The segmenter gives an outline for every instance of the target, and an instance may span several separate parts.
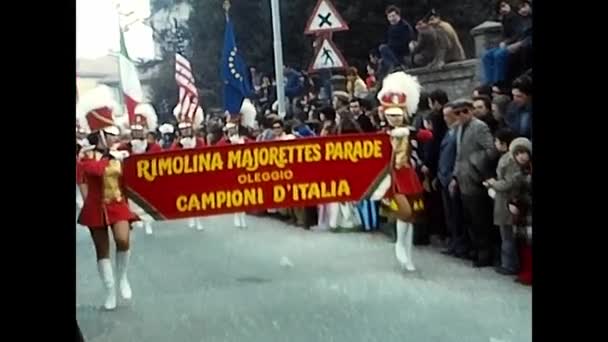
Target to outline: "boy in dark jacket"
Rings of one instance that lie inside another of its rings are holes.
[[[379,49],[381,53],[386,52],[384,47],[388,47],[392,56],[383,56],[382,63],[388,63],[387,68],[391,69],[397,65],[394,64],[402,64],[404,61],[404,57],[409,56],[409,44],[414,38],[414,33],[412,27],[408,22],[401,18],[401,12],[399,8],[391,4],[385,11],[387,18],[390,24],[387,33],[387,40],[386,44],[381,45]]]

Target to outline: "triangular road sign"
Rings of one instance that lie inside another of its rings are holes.
[[[338,12],[330,0],[318,0],[311,16],[308,20],[306,25],[305,34],[315,34],[329,32],[349,30],[349,27],[345,21]]]
[[[344,57],[336,46],[333,42],[325,38],[317,51],[312,63],[309,68],[309,72],[312,72],[324,69],[333,69],[344,68],[348,67],[348,66]]]

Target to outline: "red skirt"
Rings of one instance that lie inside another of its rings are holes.
[[[99,202],[95,203],[92,198],[88,197],[85,202],[79,216],[78,223],[93,229],[104,229],[108,226],[121,221],[126,221],[130,222],[139,221],[139,217],[130,210],[128,203],[126,200],[112,202],[108,204],[100,203]]]
[[[424,190],[420,181],[414,169],[410,168],[401,168],[400,170],[393,170],[391,180],[393,184],[385,196],[385,198],[391,198],[396,194],[400,194],[405,196],[412,208],[412,213],[411,222],[419,222],[424,219],[425,208],[424,199],[423,201]]]
[[[398,170],[393,170],[392,177],[393,187],[392,187],[397,194],[410,195],[415,195],[422,194],[424,190],[418,176],[413,168],[408,168],[404,167]]]

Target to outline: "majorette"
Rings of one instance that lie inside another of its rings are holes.
[[[153,107],[150,104],[144,103],[139,105],[135,108],[134,117],[134,121],[130,125],[130,129],[131,141],[123,145],[121,148],[127,150],[132,154],[153,153],[162,151],[162,149],[156,141],[156,136],[155,131],[157,127],[157,114]]]
[[[201,148],[206,146],[205,141],[195,135],[195,128],[199,128],[204,119],[204,114],[202,109],[199,105],[190,118],[187,114],[183,114],[179,102],[176,107],[174,108],[173,113],[177,119],[178,123],[179,140],[174,143],[171,149],[182,149]],[[201,219],[197,217],[198,218],[191,218],[187,221],[190,228],[196,228],[199,232],[204,229]]]
[[[239,134],[239,125],[238,120],[236,122],[230,121],[225,125],[224,130],[224,136],[215,144],[218,146],[232,145],[241,144],[246,144],[252,141],[247,137]],[[235,227],[242,228],[247,228],[246,217],[246,213],[244,212],[234,213],[234,223]]]
[[[385,179],[371,197],[375,200],[382,200],[391,213],[397,218],[397,240],[395,244],[396,257],[401,266],[408,271],[414,271],[415,267],[412,258],[413,223],[424,210],[424,204],[422,200],[423,188],[415,170],[415,166],[411,159],[413,134],[407,126],[411,116],[417,109],[420,96],[421,87],[416,78],[400,71],[387,75],[383,81],[383,85],[377,97],[381,104],[383,112],[391,129],[388,133],[390,134],[393,151],[390,176]]]
[[[199,128],[204,119],[204,114],[201,107],[197,107],[197,109],[192,116],[187,116],[187,114],[182,114],[181,105],[179,104],[174,108],[173,112],[178,122],[178,126],[179,140],[175,142],[172,148],[174,149],[189,148],[201,148],[207,146],[204,140],[198,137],[196,137],[195,130]]]
[[[109,88],[105,86],[100,86],[82,95],[78,105],[78,116],[86,119],[86,123],[91,132],[88,140],[95,148],[80,154],[80,167],[88,187],[88,192],[78,219],[79,223],[89,228],[94,242],[98,263],[98,271],[106,292],[103,307],[109,311],[116,307],[116,293],[114,277],[110,256],[108,227],[112,228],[116,247],[116,260],[119,286],[121,297],[129,301],[132,296],[132,291],[127,278],[127,274],[130,252],[130,223],[138,220],[137,216],[130,210],[122,184],[122,160],[129,155],[127,151],[117,151],[120,130],[115,124],[114,111],[118,107]]]
[[[157,117],[156,112],[150,104],[143,103],[136,106],[134,113],[134,118],[129,127],[131,139],[130,141],[121,145],[120,150],[125,150],[133,155],[147,153],[154,153],[163,151],[156,141],[156,136],[155,132],[157,125]],[[152,217],[146,213],[141,207],[130,201],[131,210],[139,216],[143,220],[132,225],[136,228],[144,228],[145,233],[150,236],[153,232],[152,227]]]

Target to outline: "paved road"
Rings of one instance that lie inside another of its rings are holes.
[[[390,242],[382,235],[315,232],[302,230],[271,219],[248,217],[250,228],[243,231],[231,226],[231,216],[206,218],[207,231],[199,232],[189,229],[183,220],[157,224],[154,236],[145,236],[142,230],[134,230],[130,277],[135,299],[130,303],[121,303],[115,312],[104,312],[98,309],[102,294],[91,240],[86,229],[77,229],[77,318],[87,342],[171,341],[192,342],[239,341],[254,342],[379,341],[446,342],[450,341],[483,342],[531,342],[531,290],[495,273],[490,269],[474,269],[463,261],[445,257],[432,248],[415,248],[414,255],[418,271],[406,275],[398,270]],[[285,266],[285,258],[294,266]]]

